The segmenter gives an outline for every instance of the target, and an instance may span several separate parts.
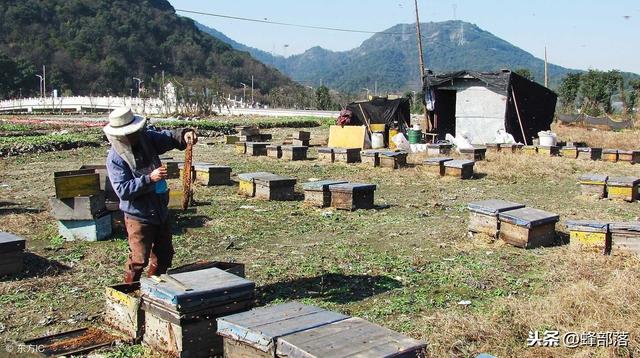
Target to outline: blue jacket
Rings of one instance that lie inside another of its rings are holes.
[[[158,225],[164,222],[168,217],[168,193],[155,194],[155,183],[151,182],[150,173],[160,165],[159,155],[174,149],[185,150],[186,144],[183,137],[185,130],[166,130],[160,131],[149,129],[144,129],[140,136],[139,142],[133,149],[139,169],[134,172],[123,158],[112,147],[108,154],[106,164],[109,178],[113,188],[120,200],[119,208],[130,218],[147,223]],[[147,154],[143,148],[147,148]]]

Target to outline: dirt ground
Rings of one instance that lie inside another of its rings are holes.
[[[560,214],[559,233],[567,233],[564,224],[569,218],[619,221],[640,219],[640,204],[581,197],[576,178],[587,172],[640,176],[640,165],[514,155],[491,156],[476,165],[478,179],[466,181],[432,176],[419,166],[395,171],[358,165],[322,164],[315,160],[288,162],[261,157],[242,157],[218,138],[203,138],[194,151],[195,160],[230,165],[234,175],[251,171],[266,171],[298,178],[297,192],[302,192],[301,184],[311,179],[339,179],[377,184],[376,209],[347,212],[306,207],[301,201],[267,202],[237,196],[235,186],[195,187],[196,210],[174,215],[175,266],[199,260],[232,261],[246,263],[247,277],[258,284],[258,306],[298,300],[363,318],[428,342],[430,357],[470,357],[485,352],[501,357],[541,357],[578,356],[583,357],[640,356],[640,259],[616,251],[611,257],[580,250],[568,244],[526,251],[481,237],[471,238],[467,232],[468,217],[467,202],[495,198],[510,200]],[[56,222],[49,216],[47,201],[54,193],[53,171],[77,169],[82,164],[104,163],[107,146],[27,155],[0,159],[0,228],[28,238],[27,273],[0,281],[0,339],[21,340],[100,323],[105,286],[121,282],[127,250],[126,240],[119,239],[98,243],[64,242],[58,237]],[[526,348],[530,331],[559,331],[559,333],[630,332],[628,348],[562,347]],[[601,145],[637,146],[637,132],[609,133]],[[574,140],[594,140],[592,132],[565,127],[559,133]],[[117,348],[113,356],[152,356],[148,350],[139,346]],[[312,128],[312,144],[326,140],[328,128]],[[294,129],[268,130],[277,142]],[[183,152],[167,153],[175,159],[183,159]],[[310,157],[316,158],[317,149],[311,148]]]

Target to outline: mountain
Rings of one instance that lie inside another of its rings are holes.
[[[130,89],[136,87],[132,77],[139,77],[147,86],[158,85],[163,70],[168,77],[183,80],[217,78],[222,86],[237,88],[239,83],[248,81],[254,76],[256,86],[263,94],[273,88],[293,85],[292,81],[278,71],[255,60],[248,53],[236,50],[224,42],[200,32],[191,19],[178,16],[167,0],[142,0],[136,1],[114,0],[26,0],[18,1],[0,0],[0,97],[16,96],[19,90],[24,96],[38,94],[38,80],[34,75],[41,74],[42,66],[46,65],[48,91],[55,87],[61,93],[130,95]]]
[[[399,24],[373,36],[366,40],[358,47],[348,51],[336,52],[317,47],[313,47],[301,54],[288,57],[274,56],[266,52],[237,43],[216,30],[197,25],[205,32],[228,43],[236,49],[247,52],[264,63],[274,67],[300,82],[318,84],[322,81],[327,86],[344,91],[351,92],[361,91],[365,87],[373,91],[376,80],[379,91],[418,90],[420,85],[415,24]],[[524,68],[531,70],[536,81],[542,82],[544,78],[544,61],[471,23],[459,21],[421,23],[426,65],[435,72],[453,71],[464,69],[480,71],[493,71],[506,68],[514,70]],[[562,77],[573,70],[549,63],[549,73],[552,87],[559,83]]]

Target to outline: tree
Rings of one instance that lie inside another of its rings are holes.
[[[327,110],[332,109],[333,105],[331,97],[329,90],[325,85],[318,87],[316,91],[316,107],[320,110]]]
[[[612,113],[611,99],[614,93],[619,87],[619,81],[623,80],[619,71],[614,70],[606,72],[595,70],[590,70],[581,76],[579,92],[583,99],[583,103],[582,107],[584,112],[590,115],[596,116],[605,113]]]
[[[562,80],[560,85],[558,89],[559,96],[564,110],[569,112],[573,112],[576,106],[576,101],[580,88],[581,73],[568,73]]]
[[[520,68],[513,71],[513,72],[529,80],[534,81],[535,79],[533,74],[530,69],[524,68]]]
[[[629,96],[628,103],[629,112],[632,113],[636,111],[636,105],[638,104],[637,101],[640,96],[640,79],[634,79],[629,81],[629,85],[631,89]]]

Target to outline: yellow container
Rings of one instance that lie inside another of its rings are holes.
[[[386,125],[384,124],[370,124],[370,128],[372,132],[384,132],[386,128]]]
[[[241,180],[239,182],[239,188],[238,192],[239,194],[244,196],[253,197],[255,194],[255,185],[253,181],[249,181]]]
[[[392,140],[393,137],[399,133],[400,132],[396,129],[389,129],[389,136],[388,143],[389,149],[394,150],[397,148],[397,147],[393,141]]]

